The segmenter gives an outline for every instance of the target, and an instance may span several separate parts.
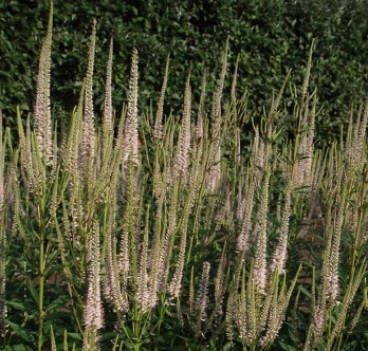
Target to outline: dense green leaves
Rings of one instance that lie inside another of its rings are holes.
[[[215,73],[226,38],[230,38],[231,65],[235,65],[235,57],[239,55],[239,90],[249,92],[251,106],[260,112],[270,98],[272,91],[279,89],[288,70],[292,68],[292,82],[298,86],[304,77],[302,71],[312,37],[317,39],[314,53],[311,89],[318,85],[321,110],[317,126],[324,131],[327,139],[334,138],[338,132],[340,123],[347,120],[352,96],[357,106],[366,95],[368,71],[366,63],[368,48],[368,4],[364,1],[308,1],[304,0],[284,1],[250,1],[208,0],[197,3],[188,1],[102,1],[92,4],[88,1],[69,2],[55,0],[52,87],[53,107],[58,120],[64,120],[65,110],[71,110],[76,104],[86,66],[85,59],[93,17],[97,20],[97,41],[95,86],[97,107],[101,109],[103,105],[104,74],[110,36],[114,38],[113,106],[119,111],[126,98],[129,57],[134,47],[138,49],[140,56],[140,107],[143,112],[151,101],[157,102],[161,78],[167,54],[171,54],[171,69],[168,92],[170,97],[164,113],[169,113],[168,106],[177,114],[180,110],[185,79],[189,69],[194,83],[199,86],[204,68]],[[48,1],[27,0],[27,7],[19,1],[11,0],[0,3],[1,38],[0,53],[0,107],[4,110],[10,124],[17,104],[24,110],[32,111],[34,100],[34,79],[41,42],[46,33]],[[214,85],[210,80],[207,90],[211,91]]]

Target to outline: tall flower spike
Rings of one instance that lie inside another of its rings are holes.
[[[171,253],[171,248],[175,233],[178,227],[178,217],[177,219],[179,183],[178,178],[174,182],[173,187],[169,195],[170,198],[168,202],[169,203],[168,218],[169,219],[164,236],[160,242],[160,253],[159,251],[157,266],[156,265],[155,270],[156,276],[152,279],[157,287],[154,291],[155,295],[159,291],[164,288],[167,282],[168,275],[170,266],[169,262]]]
[[[34,120],[35,132],[38,142],[40,153],[46,160],[46,164],[51,165],[53,161],[53,146],[51,120],[50,97],[50,82],[51,60],[52,31],[53,25],[53,3],[50,1],[50,9],[47,34],[42,46],[39,63],[39,67],[37,81],[37,90],[36,101],[34,109]]]
[[[150,305],[150,300],[151,296],[148,290],[148,286],[149,278],[147,270],[148,266],[148,253],[149,231],[149,213],[150,209],[148,205],[146,213],[146,220],[145,224],[144,235],[142,251],[140,255],[139,270],[138,272],[137,283],[136,300],[139,302],[142,313],[146,313]]]
[[[190,187],[189,192],[184,208],[180,224],[180,239],[178,256],[178,260],[176,264],[176,268],[171,281],[168,287],[168,291],[172,297],[176,298],[179,297],[181,288],[185,262],[186,254],[186,249],[189,215],[193,204],[193,200],[196,188],[195,184]],[[198,171],[198,162],[192,170],[195,175]],[[174,187],[177,183],[175,180]],[[166,271],[164,276],[167,276]]]
[[[116,252],[117,243],[116,232],[116,197],[115,200],[111,202],[110,209],[108,212],[107,226],[105,236],[105,247],[106,251],[105,258],[105,272],[104,293],[106,298],[114,307],[118,312],[125,312],[128,308],[127,294],[126,291],[125,286],[121,286],[119,270],[119,263]],[[116,191],[116,185],[110,189],[110,197],[113,198]],[[116,179],[112,182],[116,184]]]
[[[257,290],[260,294],[264,294],[266,286],[267,280],[266,260],[267,248],[267,227],[268,225],[267,214],[269,198],[269,188],[270,174],[269,165],[267,165],[265,171],[264,179],[262,186],[260,207],[258,211],[256,229],[257,233],[256,252],[254,266],[254,273],[253,271],[255,286]]]
[[[244,209],[241,214],[242,218],[242,226],[239,234],[237,240],[237,251],[244,251],[249,248],[250,240],[250,234],[252,226],[252,220],[251,220],[253,212],[255,191],[257,179],[256,177],[259,170],[256,170],[255,163],[256,160],[254,160],[254,164],[249,170],[246,177],[246,192],[243,198],[246,200],[244,205]],[[256,136],[253,147],[253,158],[257,157],[259,138],[258,134],[256,129]]]
[[[252,164],[247,173],[246,180],[246,193],[244,197],[246,199],[243,216],[242,225],[239,235],[237,239],[237,251],[244,251],[249,248],[250,238],[250,233],[252,226],[252,218],[254,203],[255,189],[259,186],[261,174],[260,168],[264,167],[263,166],[264,156],[264,144],[260,138],[259,133],[258,127],[255,128],[255,135],[252,148],[252,152],[251,156]]]
[[[211,266],[209,262],[205,261],[203,264],[201,280],[200,281],[199,289],[196,301],[195,306],[198,312],[198,323],[196,328],[196,332],[198,335],[201,331],[201,322],[205,322],[207,318],[206,310],[207,310],[209,299],[208,300],[208,295],[209,275]]]
[[[179,174],[185,174],[188,168],[189,164],[189,152],[191,140],[191,123],[190,119],[191,109],[191,98],[190,77],[190,73],[187,79],[185,92],[184,103],[184,108],[179,138],[174,164],[174,173]]]
[[[132,160],[135,165],[138,165],[139,162],[138,157],[138,52],[135,48],[133,51],[132,58],[129,87],[128,98],[128,104],[126,121],[125,125],[124,138],[123,161],[127,162],[132,153]]]
[[[298,153],[300,156],[297,162],[296,177],[296,182],[295,180],[297,186],[311,186],[311,175],[313,155],[314,148],[313,145],[315,123],[316,107],[317,101],[315,91],[314,96],[312,108],[310,112],[308,106],[310,97],[308,95],[306,98],[306,104],[304,113],[301,119],[300,125],[299,129],[303,131],[300,139],[300,143]]]
[[[329,338],[326,346],[326,350],[331,350],[335,339],[338,338],[344,328],[345,328],[347,316],[351,305],[353,302],[355,297],[358,290],[361,285],[362,280],[366,273],[366,264],[362,264],[357,270],[354,275],[351,279],[347,288],[341,304],[341,309],[337,319],[335,325]]]
[[[31,146],[30,125],[29,118],[27,118],[27,125],[26,134],[24,131],[20,114],[19,106],[17,109],[17,121],[19,137],[20,159],[21,171],[24,175],[24,179],[26,187],[27,188],[33,191],[35,188],[36,179],[35,172],[35,168],[33,165],[32,151]]]
[[[206,73],[204,72],[202,80],[202,84],[201,91],[199,107],[197,119],[196,130],[196,134],[195,134],[197,141],[203,137],[204,131],[204,103],[206,91]]]
[[[159,100],[155,119],[155,123],[153,131],[153,136],[158,139],[162,139],[162,133],[163,125],[162,127],[163,110],[165,95],[167,84],[169,69],[169,57],[168,55],[167,59],[164,77],[163,81]]]
[[[362,167],[363,162],[362,161],[362,157],[364,149],[364,140],[366,135],[366,131],[368,120],[368,103],[367,101],[363,114],[362,118],[363,119],[359,118],[355,125],[354,137],[352,141],[351,150],[352,162],[353,168],[357,168]]]
[[[157,210],[155,214],[155,218],[154,231],[151,252],[152,252],[149,267],[150,272],[149,289],[150,298],[149,299],[149,307],[155,307],[158,301],[157,293],[159,288],[159,280],[160,264],[161,260],[160,256],[163,248],[164,239],[162,237],[162,222],[163,210],[165,199],[164,193],[165,191],[164,187],[162,187],[160,192],[156,201],[157,206]]]
[[[216,149],[213,149],[214,153],[212,157],[213,157],[213,164],[210,168],[208,172],[207,182],[206,185],[206,189],[212,192],[216,190],[221,178],[221,149],[220,145],[217,141],[216,143],[217,145]]]
[[[278,274],[284,273],[284,268],[286,263],[287,257],[287,248],[289,233],[289,224],[291,212],[291,198],[293,183],[292,185],[292,180],[289,180],[285,192],[285,202],[281,222],[280,236],[278,240],[278,243],[274,252],[271,265],[271,273],[277,269]]]
[[[106,75],[105,101],[103,120],[103,139],[104,153],[106,153],[112,140],[113,134],[113,127],[112,94],[111,87],[112,75],[112,71],[113,49],[113,39],[110,40],[109,55],[107,64]]]
[[[328,311],[328,306],[327,302],[329,297],[327,292],[329,284],[328,278],[330,271],[330,258],[333,235],[333,226],[327,225],[326,228],[326,246],[324,250],[323,257],[323,263],[321,273],[321,278],[320,283],[319,292],[316,305],[314,309],[311,324],[311,329],[315,344],[318,343],[321,339],[326,329],[326,323]],[[330,224],[333,220],[332,219],[332,203],[330,200],[329,202],[326,214],[326,223]]]
[[[219,180],[221,176],[221,167],[220,163],[221,159],[220,134],[222,121],[221,110],[221,101],[222,97],[227,64],[228,44],[229,41],[227,39],[225,50],[223,56],[223,62],[222,67],[218,81],[217,88],[213,98],[211,116],[211,135],[214,141],[210,150],[210,165],[209,172],[206,187],[209,191],[214,191],[219,184]]]
[[[235,64],[235,68],[234,70],[232,83],[231,88],[231,99],[234,101],[236,101],[236,88],[238,72],[239,59],[239,55],[238,54],[237,59]]]
[[[221,102],[226,72],[227,65],[227,61],[228,47],[229,40],[227,40],[225,49],[223,57],[223,63],[218,82],[217,89],[214,96],[211,114],[212,122],[212,136],[218,139],[220,130],[221,122]]]
[[[87,72],[85,80],[85,90],[84,113],[83,130],[81,148],[81,163],[80,165],[82,169],[86,169],[88,163],[93,159],[95,151],[95,138],[96,140],[94,121],[93,96],[93,81],[94,61],[95,51],[96,29],[96,23],[94,20],[90,43],[88,61]]]
[[[312,60],[315,42],[315,40],[313,39],[311,44],[308,56],[308,59],[306,68],[305,73],[302,90],[302,94],[301,98],[302,100],[301,104],[302,108],[301,109],[301,113],[304,109],[305,99],[307,95],[310,79],[310,75],[312,64]]]
[[[83,104],[84,86],[83,84],[80,94],[78,105],[74,110],[72,114],[72,118],[70,122],[70,126],[68,138],[65,145],[61,151],[61,157],[63,161],[63,165],[66,170],[75,177],[79,173],[78,169],[79,145],[81,141],[82,135],[83,111]]]
[[[227,260],[227,257],[225,252],[226,246],[226,244],[225,244],[218,267],[217,274],[216,274],[214,291],[215,291],[214,295],[216,306],[216,308],[214,312],[219,314],[223,313],[221,309],[224,298],[225,290],[226,290],[225,277],[225,272]]]
[[[185,253],[187,237],[187,224],[188,219],[184,218],[182,226],[180,233],[180,242],[179,247],[178,260],[174,274],[172,279],[168,287],[169,294],[174,298],[179,298],[181,289],[183,273],[185,260]]]
[[[339,277],[338,270],[340,254],[340,245],[344,219],[344,215],[346,212],[346,194],[347,190],[343,187],[337,201],[338,205],[337,207],[333,225],[334,227],[334,235],[333,235],[331,248],[329,260],[328,271],[326,278],[327,282],[326,291],[327,296],[331,297],[332,302],[335,302],[339,293]]]

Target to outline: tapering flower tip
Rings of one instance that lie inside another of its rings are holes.
[[[52,30],[53,26],[53,6],[51,1],[50,6],[50,10],[47,34],[42,45],[39,63],[37,82],[37,87],[36,100],[34,110],[34,119],[35,131],[41,156],[45,158],[46,164],[51,165],[53,156],[53,146],[51,120],[50,97],[50,83],[51,61]]]
[[[201,91],[199,107],[198,113],[197,117],[196,130],[195,136],[197,141],[201,139],[203,137],[204,133],[204,106],[206,90],[206,73],[204,72],[202,80],[202,84]]]
[[[86,165],[86,158],[94,156],[95,144],[95,139],[96,137],[95,132],[94,119],[93,96],[93,79],[95,50],[96,30],[96,23],[94,20],[93,27],[90,42],[88,58],[87,73],[85,78],[84,105],[84,111],[83,132],[81,148],[81,152],[83,160],[82,164],[83,169]]]
[[[169,69],[169,57],[168,55],[167,59],[164,77],[161,90],[159,101],[158,105],[155,119],[155,123],[153,131],[153,137],[158,139],[162,139],[163,135],[163,127],[162,123],[163,113],[164,102],[167,84]]]
[[[184,103],[184,108],[179,138],[176,154],[174,166],[175,171],[179,173],[185,173],[189,166],[189,154],[191,139],[191,122],[190,118],[191,114],[191,97],[190,78],[190,74],[187,80],[185,92]]]
[[[123,161],[126,162],[129,158],[132,154],[132,160],[135,165],[139,165],[138,150],[138,146],[139,142],[138,135],[138,52],[135,48],[133,51],[129,85],[128,100],[127,114],[126,119],[124,135],[124,151]]]
[[[265,146],[263,141],[260,137],[259,129],[258,126],[255,129],[255,134],[252,149],[252,159],[253,165],[257,168],[257,172],[255,173],[258,173],[258,169],[262,169],[264,167],[265,161]]]
[[[362,118],[358,113],[358,119],[355,124],[354,136],[352,141],[351,150],[351,156],[353,168],[359,168],[362,164],[362,158],[364,147],[364,140],[366,136],[366,131],[368,119],[368,103],[367,103],[364,110]]]
[[[235,64],[235,68],[234,70],[232,83],[231,88],[231,98],[234,102],[236,98],[236,87],[238,74],[239,56],[238,54],[237,59]]]
[[[310,48],[308,58],[307,67],[306,65],[305,75],[303,83],[302,94],[302,99],[304,100],[307,94],[310,80],[310,76],[312,64],[312,59],[315,43],[315,39],[313,39]]]
[[[113,39],[111,38],[110,42],[108,62],[107,61],[106,76],[105,101],[104,112],[103,124],[104,140],[109,134],[111,137],[113,130],[113,126],[112,103],[112,90],[111,86],[112,82],[112,72],[113,50]]]
[[[218,139],[221,125],[221,102],[227,67],[227,58],[228,52],[229,40],[227,40],[223,56],[223,61],[222,68],[220,74],[216,91],[213,100],[211,115],[212,121],[213,121],[212,126],[212,135]]]

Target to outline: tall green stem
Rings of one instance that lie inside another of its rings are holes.
[[[38,302],[39,322],[38,337],[37,350],[42,351],[43,339],[44,314],[44,308],[43,310],[44,300],[45,276],[45,267],[46,263],[45,258],[45,238],[44,217],[43,219],[44,214],[43,207],[39,213],[40,232],[39,243],[39,289]]]

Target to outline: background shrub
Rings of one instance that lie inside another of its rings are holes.
[[[53,108],[57,113],[58,119],[77,104],[77,98],[85,69],[87,48],[93,17],[97,20],[97,40],[95,88],[97,97],[102,97],[104,74],[110,36],[114,38],[114,66],[113,79],[115,108],[119,110],[126,97],[129,57],[134,47],[138,49],[140,57],[140,106],[143,111],[152,99],[156,103],[161,82],[156,78],[162,76],[167,55],[171,55],[171,68],[168,91],[170,98],[166,106],[180,110],[186,75],[191,70],[193,83],[199,85],[204,68],[215,76],[218,63],[226,38],[230,37],[230,58],[239,55],[238,85],[239,90],[248,92],[250,106],[260,112],[273,90],[279,89],[288,70],[292,69],[292,82],[298,87],[303,78],[302,70],[312,38],[316,38],[311,84],[318,87],[321,110],[316,124],[323,133],[324,139],[329,141],[335,137],[342,121],[346,122],[352,102],[356,105],[366,96],[368,71],[366,63],[368,48],[368,2],[358,0],[346,1],[305,0],[281,1],[252,0],[248,1],[206,0],[196,3],[189,1],[115,1],[85,1],[72,2],[54,0],[53,74],[52,83]],[[22,1],[11,0],[0,2],[1,37],[0,54],[0,105],[9,123],[14,123],[14,112],[18,104],[24,110],[33,111],[34,82],[41,42],[45,34],[49,2],[32,0]],[[285,99],[285,107],[290,108],[291,95]],[[97,98],[96,104],[99,110],[103,104],[102,98]],[[211,91],[214,85],[209,82],[206,90]],[[233,66],[236,59],[229,59]]]
[[[160,82],[156,78],[158,72],[163,71],[166,55],[171,54],[170,93],[183,91],[186,73],[190,64],[194,82],[199,82],[204,68],[214,72],[226,39],[230,37],[230,49],[233,56],[239,55],[239,87],[248,90],[253,107],[261,109],[273,89],[279,88],[288,69],[293,69],[293,82],[298,85],[302,78],[302,68],[312,37],[317,39],[314,57],[312,81],[319,87],[319,95],[323,109],[320,118],[327,134],[335,133],[338,129],[339,117],[346,117],[350,108],[352,95],[357,104],[367,93],[367,67],[365,63],[368,49],[368,35],[367,2],[358,0],[348,1],[303,0],[287,1],[253,1],[207,0],[196,3],[188,1],[91,1],[70,2],[55,0],[53,58],[54,71],[52,91],[55,109],[64,111],[74,107],[85,68],[85,56],[93,18],[97,18],[97,50],[96,72],[104,72],[109,40],[112,35],[115,41],[114,100],[115,107],[119,109],[126,96],[125,76],[128,72],[129,56],[135,46],[139,50],[141,71],[140,101],[143,106],[158,98],[157,93]],[[49,2],[30,0],[23,1],[2,1],[0,8],[2,24],[0,54],[2,58],[0,65],[0,105],[9,117],[14,115],[15,105],[21,105],[22,109],[32,111],[34,91],[32,73],[36,72],[41,40],[44,36]],[[181,107],[181,95],[176,93],[170,95],[176,106]],[[103,78],[95,80],[97,94],[103,90]],[[96,104],[100,108],[103,102],[97,99]]]

